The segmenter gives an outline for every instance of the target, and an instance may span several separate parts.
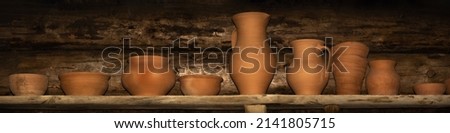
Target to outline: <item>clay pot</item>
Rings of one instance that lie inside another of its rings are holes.
[[[99,72],[70,72],[68,73],[64,73],[59,75],[60,84],[62,89],[66,95],[85,96],[93,96],[104,95],[107,89],[108,89],[110,76]]]
[[[33,74],[23,73],[21,74],[13,74],[9,76],[9,79],[10,89],[13,94],[17,96],[33,96],[42,95],[46,92],[48,84],[48,80],[47,76],[39,74]]]
[[[176,80],[176,75],[173,69],[169,65],[169,61],[167,58],[160,56],[134,56],[129,58],[129,65],[127,69],[126,67],[122,76],[122,84],[125,89],[132,95],[150,96],[165,95],[172,89],[175,84]]]
[[[367,77],[366,82],[366,87],[368,91],[368,94],[373,95],[397,95],[399,90],[400,81],[400,77],[395,70],[396,61],[392,60],[374,60],[369,63],[370,67],[370,71]]]
[[[414,86],[414,92],[418,95],[442,95],[444,94],[446,89],[444,84],[440,83],[422,83]]]
[[[267,42],[266,27],[270,17],[268,14],[260,12],[245,12],[234,15],[232,19],[237,29],[232,33],[232,47],[233,45],[230,67],[231,71],[230,75],[241,95],[261,95],[265,94],[274,76],[276,65],[276,60],[275,56],[271,54],[271,50]]]
[[[360,94],[362,85],[366,70],[367,64],[367,57],[369,49],[365,44],[358,42],[346,42],[335,45],[332,49],[333,53],[337,53],[341,49],[347,49],[338,57],[336,56],[340,54],[334,54],[332,58],[335,65],[339,61],[347,71],[339,71],[343,69],[338,69],[339,66],[333,65],[333,72],[336,85],[336,94],[341,95],[351,95]]]
[[[181,90],[184,95],[215,95],[219,94],[221,87],[221,83],[223,80],[221,77],[212,75],[185,75],[187,76],[183,76],[179,79],[180,83],[180,86]]]
[[[329,59],[325,59],[322,52],[329,49],[324,46],[324,41],[313,39],[301,39],[290,42],[290,44],[293,49],[294,60],[287,69],[286,77],[289,85],[296,95],[320,95],[328,82],[329,77],[329,73],[327,71],[328,66],[325,65],[325,61],[327,60],[329,65]]]
[[[449,94],[450,94],[450,78],[446,80],[445,79],[446,89],[446,93]]]

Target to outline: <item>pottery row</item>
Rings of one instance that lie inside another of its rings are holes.
[[[313,39],[298,39],[290,42],[294,57],[286,69],[286,81],[296,95],[320,95],[328,82],[330,73],[333,73],[336,85],[336,95],[355,95],[360,94],[362,85],[365,77],[368,93],[372,95],[397,95],[399,91],[400,77],[395,70],[396,61],[387,59],[379,59],[368,62],[367,57],[370,49],[363,43],[351,41],[341,43],[329,48],[321,40]],[[232,18],[235,28],[231,36],[232,52],[230,64],[230,77],[241,95],[265,95],[276,71],[276,58],[269,47],[266,29],[270,19],[270,15],[262,12],[245,12],[236,14]],[[176,80],[176,74],[169,66],[169,60],[161,56],[135,56],[129,58],[129,63],[122,76],[122,86],[132,95],[141,95],[148,96],[165,95],[174,87]],[[103,95],[107,89],[110,76],[100,73],[82,72],[60,74],[61,87],[66,95]],[[179,79],[183,95],[215,95],[219,94],[222,78],[218,76],[208,75],[187,75]],[[35,74],[15,74],[10,76],[10,88],[14,95],[41,95],[45,93],[48,80],[46,76]],[[445,88],[450,89],[450,79],[446,81],[447,88],[443,83],[429,83],[419,84],[414,87],[415,94],[436,95],[445,93]],[[365,76],[367,66],[371,67],[366,78]],[[245,59],[253,59],[253,63]]]
[[[62,90],[67,95],[89,96],[104,95],[107,89],[110,77],[108,75],[96,72],[72,72],[61,74],[59,77]],[[184,95],[215,95],[219,94],[221,86],[222,78],[218,76],[210,75],[187,75],[179,78],[180,88]],[[24,73],[22,74],[14,74],[9,76],[11,92],[15,95],[19,96],[34,95],[44,95],[47,89],[48,81],[47,75]],[[125,88],[133,95],[154,96],[161,95],[166,95],[173,87],[175,80],[171,81],[167,81],[166,77],[160,75],[159,77],[152,74],[146,75],[142,75],[143,79],[138,79],[135,85],[139,87],[129,86]],[[396,82],[398,74],[381,74],[384,72],[376,73],[370,72],[366,80],[366,85],[369,95],[394,95],[398,94],[398,82]],[[414,86],[414,92],[419,95],[441,95],[445,93],[450,94],[450,79],[446,79],[445,83],[422,83]],[[313,84],[307,84],[308,79],[300,82],[305,84],[293,87],[292,88],[296,95],[320,95],[323,87],[323,83]],[[387,62],[391,64],[395,63],[391,60],[377,60],[370,63],[371,64],[378,62]],[[158,77],[153,80],[144,77]],[[310,89],[313,91],[305,91],[306,89]],[[123,83],[124,87],[128,83]],[[387,72],[393,70],[384,70]],[[287,82],[296,82],[294,80]],[[383,71],[381,70],[372,70],[375,71]],[[369,80],[377,80],[373,82]],[[122,78],[122,80],[128,80],[123,78]],[[324,78],[319,76],[315,77]],[[319,88],[317,89],[311,89],[312,88]]]

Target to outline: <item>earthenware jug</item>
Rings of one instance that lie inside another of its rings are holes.
[[[232,34],[232,54],[230,66],[231,71],[230,75],[240,94],[243,95],[261,95],[265,94],[274,76],[276,65],[276,59],[271,50],[267,41],[266,28],[269,21],[269,15],[261,12],[245,12],[237,14],[232,17],[232,21],[234,22],[236,29]]]
[[[366,79],[366,87],[369,95],[397,95],[399,90],[400,84],[400,77],[395,70],[395,68],[396,62],[393,60],[383,59],[379,59],[377,60],[373,60],[369,62],[370,69]]]
[[[293,60],[291,64],[287,68],[286,75],[287,81],[289,85],[296,95],[320,95],[328,82],[329,74],[327,70],[330,63],[329,59],[325,56],[324,52],[329,52],[329,49],[325,46],[323,41],[315,39],[301,39],[290,42],[290,44],[293,50]]]
[[[332,47],[333,54],[332,58],[333,60],[333,73],[336,85],[336,94],[341,95],[355,95],[361,93],[361,89],[365,74],[367,65],[367,59],[369,48],[364,44],[360,42],[343,42]]]

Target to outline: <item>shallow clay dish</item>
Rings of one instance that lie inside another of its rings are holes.
[[[422,83],[414,86],[414,92],[418,95],[442,95],[444,94],[446,89],[444,84],[442,83]]]
[[[223,80],[221,77],[212,75],[185,75],[187,76],[183,76],[179,79],[180,83],[180,87],[184,95],[215,95],[219,94],[221,87],[221,83]]]

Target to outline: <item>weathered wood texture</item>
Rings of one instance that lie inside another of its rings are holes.
[[[291,110],[306,109],[321,109],[331,105],[336,106],[341,109],[355,109],[368,108],[372,109],[395,108],[407,108],[411,109],[418,108],[437,108],[446,109],[450,108],[450,96],[446,95],[436,96],[419,96],[413,95],[391,96],[347,95],[349,96],[334,96],[330,95],[326,96],[322,95],[314,96],[273,95],[268,95],[264,96],[164,96],[150,97],[128,96],[99,96],[81,97],[73,96],[0,96],[0,110],[6,110],[10,109],[17,110],[35,109],[60,110],[68,110],[111,109],[127,109],[131,110],[150,109],[161,109],[214,110],[242,110],[249,105],[258,106],[258,111],[263,106],[269,109],[287,109]]]
[[[247,113],[265,113],[267,112],[267,108],[266,105],[244,105],[245,111]]]
[[[42,0],[31,1],[21,0],[0,2],[0,49],[4,50],[30,48],[35,49],[59,49],[63,48],[98,49],[114,45],[121,45],[121,38],[128,37],[134,39],[133,44],[145,47],[150,46],[158,47],[171,46],[172,42],[179,38],[185,41],[197,37],[196,44],[202,47],[230,47],[230,35],[234,27],[230,17],[234,14],[245,11],[263,11],[272,15],[270,23],[267,30],[275,46],[288,46],[288,42],[300,38],[314,38],[333,37],[336,43],[349,40],[357,40],[368,44],[372,52],[434,52],[449,53],[450,49],[449,29],[450,19],[450,2],[443,0],[430,1],[424,0],[347,0],[343,1],[335,0],[288,0],[284,1],[270,0],[250,0],[246,1],[216,0],[199,1],[195,0],[161,0],[153,1],[131,0],[95,0],[91,1],[79,0],[66,0],[62,1]]]
[[[343,1],[335,0],[288,0],[284,1],[268,0],[235,1],[229,0],[209,0],[205,1],[187,0],[164,0],[152,1],[130,0],[95,0],[91,1],[79,0],[62,1],[42,0],[31,1],[18,0],[14,1],[0,1],[0,56],[3,60],[0,69],[0,95],[10,95],[7,75],[24,72],[39,73],[49,76],[50,80],[48,95],[62,95],[57,75],[64,72],[75,71],[100,71],[103,66],[112,66],[101,59],[102,50],[110,46],[122,46],[122,38],[131,38],[131,44],[141,47],[171,47],[174,40],[181,39],[181,46],[191,46],[185,49],[173,49],[177,52],[189,52],[188,57],[171,57],[172,61],[180,59],[181,63],[174,66],[181,72],[186,68],[193,71],[198,71],[199,67],[205,64],[196,65],[192,62],[207,61],[215,61],[196,58],[192,54],[195,50],[192,41],[186,42],[190,39],[197,38],[195,45],[204,48],[213,47],[225,50],[230,47],[230,35],[234,28],[231,18],[233,14],[245,11],[263,11],[272,15],[267,31],[272,39],[273,46],[282,47],[287,47],[292,40],[302,38],[315,38],[334,37],[334,43],[350,40],[357,40],[366,43],[370,48],[370,59],[382,57],[388,57],[397,60],[398,64],[396,68],[401,77],[401,87],[400,94],[413,94],[412,86],[417,83],[426,82],[441,82],[445,79],[450,77],[450,40],[449,36],[450,24],[450,1],[438,0],[431,2],[424,0],[347,0]],[[293,94],[286,83],[284,71],[285,62],[279,62],[278,71],[269,89],[268,94]],[[110,82],[110,87],[105,95],[129,95],[120,83],[120,74],[114,74]],[[237,94],[237,90],[225,70],[216,73],[224,78],[221,95]],[[333,94],[335,86],[332,76],[323,94]],[[169,95],[181,95],[178,83]],[[226,69],[225,61],[218,65]],[[279,53],[282,58],[288,52]],[[363,86],[362,94],[367,93]],[[226,57],[222,53],[218,57]],[[287,61],[292,56],[286,56]]]

